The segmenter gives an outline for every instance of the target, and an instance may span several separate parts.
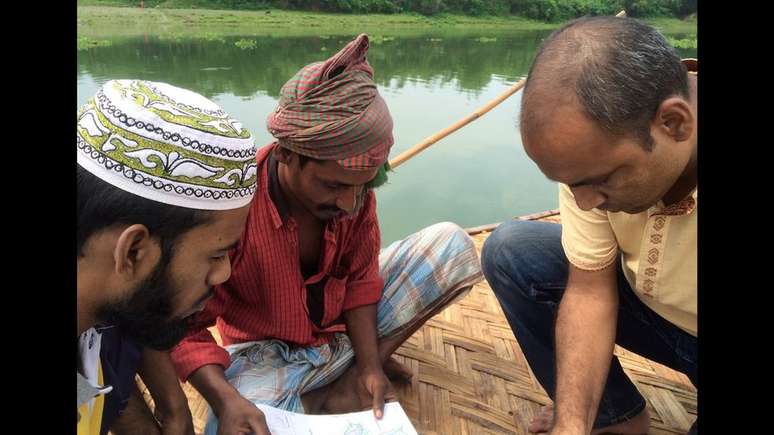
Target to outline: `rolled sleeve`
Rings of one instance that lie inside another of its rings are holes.
[[[218,316],[223,312],[226,302],[224,298],[226,291],[219,285],[214,296],[209,302],[203,311],[197,315],[186,336],[181,342],[169,352],[176,372],[181,381],[186,382],[192,373],[204,365],[217,364],[226,369],[230,366],[230,357],[227,351],[220,346],[207,328],[213,326]]]
[[[228,368],[230,364],[230,358],[228,352],[217,344],[209,331],[205,329],[194,335],[187,337],[170,352],[172,360],[177,374],[181,381],[186,382],[192,373],[203,366],[211,364],[219,364],[224,370]]]
[[[374,278],[355,282],[348,284],[347,293],[344,300],[343,310],[346,311],[362,306],[378,303],[381,299],[384,283],[382,278],[378,275]]]
[[[616,260],[618,251],[618,244],[606,212],[595,209],[588,211],[581,210],[577,205],[573,194],[568,186],[564,184],[559,184],[559,204],[562,228],[561,240],[564,251],[570,263],[581,270],[594,271],[604,269]]]

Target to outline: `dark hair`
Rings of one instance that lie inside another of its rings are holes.
[[[141,224],[147,227],[151,236],[158,237],[164,254],[171,255],[178,237],[192,228],[208,223],[212,218],[212,212],[205,210],[198,210],[175,206],[146,199],[115,187],[92,174],[77,164],[77,256],[82,256],[85,243],[93,234],[117,224]]]
[[[542,44],[530,69],[522,101],[521,120],[522,130],[531,128],[530,123],[539,120],[533,114],[531,88],[547,87],[555,93],[570,88],[575,90],[573,97],[579,102],[588,116],[608,132],[618,136],[632,133],[646,150],[651,150],[653,142],[649,126],[660,104],[673,94],[689,98],[687,71],[676,51],[657,30],[632,18],[598,16],[575,19],[552,33]]]

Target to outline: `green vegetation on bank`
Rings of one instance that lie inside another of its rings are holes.
[[[151,8],[88,6],[78,6],[77,11],[77,36],[95,39],[106,39],[117,36],[158,35],[212,39],[230,35],[257,36],[348,35],[365,32],[372,36],[431,34],[435,37],[442,37],[448,34],[493,37],[500,33],[510,33],[514,31],[549,30],[556,28],[558,24],[551,24],[515,16],[503,17],[475,17],[447,14],[428,17],[418,14],[341,14],[282,10],[250,11]],[[678,35],[682,38],[696,34],[696,18],[685,20],[670,18],[644,19],[664,33]]]
[[[121,6],[139,7],[142,3],[145,8],[236,10],[265,10],[269,9],[298,10],[343,13],[368,14],[376,13],[384,14],[417,13],[428,16],[446,13],[470,16],[504,16],[515,15],[537,20],[552,22],[563,21],[585,15],[613,15],[624,8],[631,17],[671,17],[682,18],[696,12],[697,0],[78,0],[78,5]]]
[[[275,10],[268,13],[257,11],[229,11],[194,9],[150,9],[84,6],[77,9],[77,35],[98,38],[139,35],[162,35],[178,37],[226,36],[233,35],[256,36],[353,35],[363,31],[372,36],[385,35],[411,35],[431,33],[442,36],[447,33],[482,35],[517,30],[551,30],[557,26],[517,17],[471,17],[455,15],[443,15],[430,18],[417,14],[401,14],[397,15],[371,14],[364,15]]]
[[[667,37],[668,42],[674,47],[679,48],[692,49],[696,49],[698,45],[697,40],[695,36],[690,38],[678,39],[670,37]]]

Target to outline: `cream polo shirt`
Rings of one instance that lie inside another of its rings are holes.
[[[600,270],[615,262],[619,254],[622,258],[623,272],[632,289],[642,302],[664,318],[692,335],[697,336],[697,188],[683,200],[666,208],[661,201],[646,211],[637,214],[613,213],[595,209],[584,211],[579,208],[569,187],[564,184],[559,184],[559,202],[562,225],[562,245],[568,259],[575,267],[585,270]]]
[[[621,255],[624,275],[631,287],[642,302],[664,318],[692,335],[697,336],[697,187],[687,198],[666,208],[662,201],[644,212],[632,215],[621,212],[611,213],[599,210],[583,211],[577,205],[568,185],[560,184],[559,201],[562,226],[562,245],[569,260],[575,267],[585,270],[599,270],[612,264]],[[697,75],[699,60],[692,58],[681,60],[690,74]]]

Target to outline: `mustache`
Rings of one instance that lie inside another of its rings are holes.
[[[321,205],[323,206],[318,206],[318,210],[322,212],[334,212],[343,211],[338,206],[334,205]]]

